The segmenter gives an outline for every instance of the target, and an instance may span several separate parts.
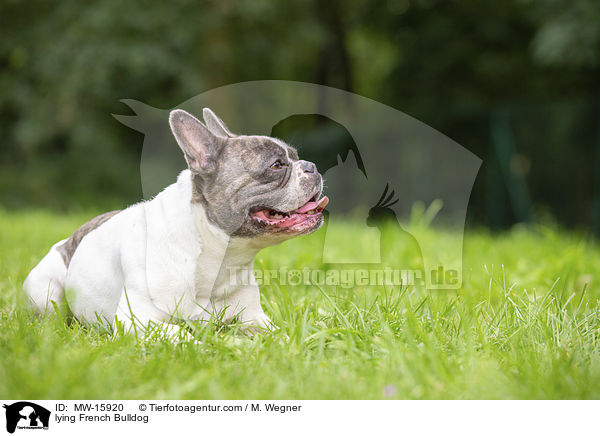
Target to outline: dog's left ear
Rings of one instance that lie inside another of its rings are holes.
[[[189,169],[193,172],[202,175],[206,175],[212,172],[216,167],[216,154],[221,140],[213,134],[206,126],[193,116],[184,110],[178,109],[171,111],[169,118],[170,127],[178,144],[184,153]]]
[[[228,138],[237,136],[230,131],[225,124],[212,110],[208,108],[203,108],[203,117],[206,124],[209,130],[214,134],[221,137]]]

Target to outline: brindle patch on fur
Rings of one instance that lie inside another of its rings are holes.
[[[207,204],[203,194],[202,195],[201,187],[202,181],[199,176],[192,173],[192,194],[191,203],[201,203],[204,207]]]
[[[68,267],[73,256],[79,244],[86,235],[107,221],[122,210],[117,210],[109,212],[100,215],[87,222],[75,231],[69,239],[63,244],[56,248],[61,255],[66,266]]]

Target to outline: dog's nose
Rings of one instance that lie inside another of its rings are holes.
[[[316,173],[317,171],[316,165],[312,162],[306,161],[300,161],[302,170],[306,173]]]

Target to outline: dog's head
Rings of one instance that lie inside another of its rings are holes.
[[[231,236],[248,237],[264,236],[276,240],[285,239],[296,235],[312,233],[323,224],[322,212],[329,199],[322,195],[323,181],[314,163],[300,160],[296,150],[279,139],[265,136],[234,135],[210,109],[203,109],[204,124],[184,110],[172,110],[169,119],[171,129],[185,156],[189,168],[192,174],[193,188],[192,202],[201,202],[210,221]]]

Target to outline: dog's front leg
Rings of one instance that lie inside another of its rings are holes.
[[[134,335],[138,341],[143,342],[165,341],[175,343],[185,343],[192,342],[198,344],[200,343],[187,328],[179,325],[161,321],[157,322],[153,321],[149,321],[145,323],[139,320],[133,322],[130,318],[118,319],[119,326],[113,329],[113,338],[117,338],[121,332],[126,335]]]
[[[264,331],[272,331],[277,328],[270,319],[264,312],[260,303],[260,292],[257,285],[248,285],[238,289],[233,295],[226,296],[223,302],[226,312],[226,318],[230,320],[237,318],[242,324],[244,329],[254,333]]]
[[[166,314],[155,307],[151,302],[144,298],[139,297],[140,294],[134,292],[130,289],[128,292],[124,292],[117,311],[116,317],[116,321],[113,325],[115,338],[120,333],[134,335],[138,341],[147,342],[151,342],[157,340],[164,340],[175,343],[186,342],[197,342],[189,330],[175,323],[176,319],[172,317],[165,321]]]
[[[268,316],[261,309],[259,313],[256,312],[248,315],[248,317],[242,316],[242,323],[249,328],[257,331],[264,330],[268,331],[272,331],[276,329],[276,327]]]

